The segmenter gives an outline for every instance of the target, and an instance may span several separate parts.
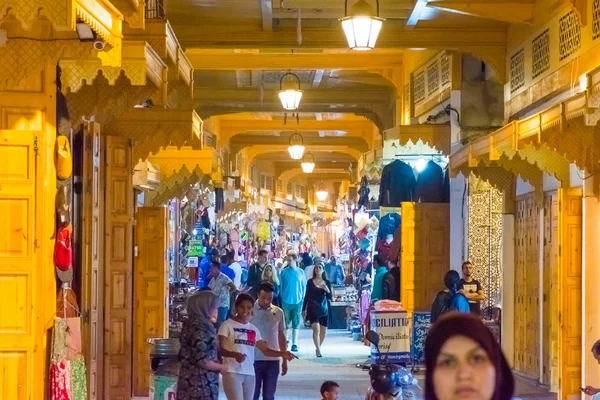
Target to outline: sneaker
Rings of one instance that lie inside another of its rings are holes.
[[[296,344],[293,344],[291,348],[291,351],[294,352],[298,352],[298,348]]]

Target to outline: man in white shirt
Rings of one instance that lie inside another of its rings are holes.
[[[260,334],[263,340],[266,341],[271,348],[278,348],[282,351],[285,351],[287,346],[285,332],[286,327],[283,310],[272,304],[273,298],[274,288],[271,283],[266,282],[261,284],[258,289],[257,296],[257,300],[254,306],[254,315],[250,322],[259,329]],[[259,400],[262,389],[262,396],[263,400],[274,400],[280,368],[279,369],[280,358],[276,358],[265,356],[261,351],[255,351],[255,359],[254,366],[256,379],[254,396],[254,400]],[[287,360],[283,359],[281,367],[281,376],[286,375],[288,367]]]
[[[235,260],[235,255],[231,252],[227,254],[228,258],[229,268],[230,268],[234,271],[235,275],[233,282],[238,290],[241,288],[242,282],[242,268],[240,264]]]

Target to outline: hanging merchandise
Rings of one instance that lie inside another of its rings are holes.
[[[400,207],[402,202],[408,202],[412,201],[412,196],[416,181],[412,168],[407,164],[399,160],[395,160],[384,167],[381,178],[379,200],[381,207]]]
[[[64,185],[58,188],[55,202],[56,214],[58,226],[66,226],[71,223],[70,212],[70,189],[69,185]]]
[[[63,271],[66,271],[72,268],[72,257],[71,234],[72,228],[70,224],[64,227],[60,227],[56,235],[55,247],[54,252],[54,262],[57,268]]]
[[[66,180],[71,176],[72,172],[72,158],[70,146],[68,137],[63,135],[59,135],[56,139],[55,156],[55,166],[57,174],[58,179],[62,180]]]
[[[358,191],[359,196],[358,205],[362,207],[368,208],[369,204],[369,200],[370,190],[368,186],[368,182],[366,176],[363,176],[361,180],[360,187]]]
[[[443,188],[443,202],[445,203],[449,203],[450,201],[450,173],[449,166],[447,166],[445,170]]]
[[[64,284],[57,296],[57,317],[54,324],[52,336],[50,375],[51,400],[87,400],[87,391],[85,362],[82,352],[81,329],[81,319],[76,297],[72,289]]]
[[[421,171],[418,176],[415,189],[414,197],[414,201],[426,203],[438,203],[443,202],[444,194],[444,173],[441,167],[431,159]]]
[[[378,239],[385,239],[387,235],[393,235],[398,227],[401,223],[401,218],[399,213],[393,212],[385,215],[379,220]]]
[[[270,224],[266,221],[262,221],[258,222],[256,228],[256,235],[258,239],[263,241],[270,240],[271,232]]]

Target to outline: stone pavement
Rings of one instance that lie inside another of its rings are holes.
[[[369,384],[368,371],[364,371],[356,367],[356,364],[368,362],[369,349],[360,342],[353,342],[349,332],[344,330],[329,331],[328,336],[322,349],[323,358],[316,358],[310,329],[303,329],[300,334],[298,359],[290,363],[288,375],[280,378],[276,398],[278,400],[320,399],[319,390],[321,383],[326,380],[333,380],[339,383],[342,389],[341,399],[346,400],[363,400]],[[517,385],[516,396],[521,399],[540,400],[556,400],[556,395],[548,392],[534,383],[516,376]],[[424,376],[422,372],[418,377],[422,387]],[[226,400],[225,395],[221,393],[218,400]]]

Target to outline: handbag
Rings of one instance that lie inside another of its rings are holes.
[[[72,172],[72,156],[69,141],[69,137],[61,135],[56,137],[55,158],[55,163],[56,171],[58,179],[62,180],[66,180],[71,176]]]
[[[328,315],[328,302],[327,297],[324,297],[321,301],[321,302],[311,299],[309,304],[311,308],[311,314],[318,318],[320,318],[324,317]]]
[[[56,238],[54,253],[54,260],[56,267],[63,271],[69,270],[72,266],[72,257],[71,234],[71,226],[70,224],[65,227],[60,227],[57,233]]]

